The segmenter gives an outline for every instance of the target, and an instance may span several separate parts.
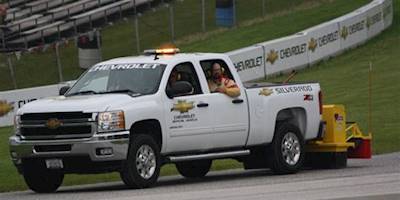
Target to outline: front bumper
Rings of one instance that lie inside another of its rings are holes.
[[[10,152],[11,158],[14,164],[18,167],[26,160],[39,160],[49,158],[59,158],[67,160],[70,160],[74,158],[86,158],[87,162],[97,163],[101,163],[126,160],[129,144],[129,131],[122,131],[120,132],[116,132],[104,134],[96,134],[90,138],[80,139],[47,140],[23,140],[17,136],[13,136],[9,138]],[[102,155],[99,153],[101,149],[107,149],[108,151],[107,155]],[[79,169],[75,170],[79,172]]]

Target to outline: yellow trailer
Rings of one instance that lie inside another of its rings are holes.
[[[342,168],[347,166],[347,158],[362,158],[366,159],[371,158],[371,140],[372,138],[371,133],[364,135],[361,131],[356,123],[350,122],[346,122],[346,115],[344,105],[323,105],[323,119],[324,125],[320,137],[314,140],[307,142],[306,147],[307,154],[306,157],[306,165],[319,168]]]

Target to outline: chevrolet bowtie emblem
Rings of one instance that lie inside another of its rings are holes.
[[[274,63],[278,58],[278,52],[274,50],[269,50],[271,51],[267,54],[267,58],[266,61],[272,63],[270,64],[274,64]]]
[[[313,38],[312,37],[308,44],[308,49],[312,51],[313,52],[316,50],[317,46],[317,41]]]
[[[12,103],[7,103],[7,101],[0,100],[0,117],[4,116],[10,112],[14,109],[12,105]]]
[[[269,96],[270,95],[273,93],[273,90],[268,88],[264,88],[260,90],[262,91],[259,92],[259,95]]]
[[[348,35],[348,28],[345,26],[343,26],[341,32],[341,36],[345,41]]]
[[[372,19],[369,17],[367,17],[367,23],[366,24],[368,30],[372,24]]]
[[[180,113],[184,113],[189,111],[190,110],[194,108],[194,102],[186,102],[186,100],[177,100],[179,101],[175,104],[173,104],[173,108],[171,108],[171,111],[179,111]]]
[[[47,128],[52,129],[56,129],[62,125],[62,122],[59,120],[55,118],[50,118],[52,119],[47,120],[46,125]]]

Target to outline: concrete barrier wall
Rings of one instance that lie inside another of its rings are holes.
[[[393,20],[393,4],[392,0],[375,0],[370,3],[350,13],[325,23],[312,27],[294,35],[253,45],[233,51],[227,53],[232,60],[243,82],[245,82],[263,78],[269,75],[280,73],[313,64],[319,61],[336,55],[340,52],[357,46],[380,33],[391,25]],[[31,101],[41,98],[57,95],[60,87],[66,84],[57,84],[48,86],[1,92],[0,93],[0,127],[5,126],[12,125],[14,113],[18,108]]]
[[[59,89],[66,85],[73,85],[74,81],[69,82],[51,85],[46,86],[15,90],[0,92],[0,127],[5,126],[13,125],[14,113],[21,107],[27,103],[43,98],[47,97],[56,96],[59,94]]]
[[[300,33],[295,35],[275,40],[270,41],[263,43],[258,44],[263,46],[265,53],[265,60],[266,74],[269,75],[275,74],[295,69],[296,68],[306,66],[308,63],[307,36],[302,33]]]
[[[353,48],[363,43],[367,40],[366,14],[367,13],[360,11],[362,10],[358,10],[344,17],[343,17],[339,20],[338,21],[340,29],[340,36],[341,50],[345,50],[348,49]]]
[[[383,4],[380,2],[376,1],[367,6],[360,9],[361,11],[366,13],[366,19],[367,35],[367,39],[369,39],[381,33],[384,29],[383,12],[382,7],[383,9]]]
[[[294,35],[254,45],[251,47],[263,46],[265,53],[264,60],[265,69],[264,74],[258,74],[263,72],[257,68],[247,68],[239,70],[239,74],[243,81],[249,81],[259,79],[271,75],[289,71],[298,68],[317,63],[318,61],[332,57],[343,51],[356,47],[364,43],[369,39],[377,35],[390,26],[393,20],[393,4],[392,0],[374,0],[368,4],[352,12],[322,24],[312,27]],[[236,65],[236,61],[252,59],[255,55],[250,52],[252,48],[248,47],[233,51],[227,53]]]
[[[50,85],[48,86],[38,87],[34,88],[22,89],[10,91],[2,92],[0,94],[0,125],[12,125],[13,121],[14,114],[19,108],[25,104],[43,97],[54,96],[58,95],[58,85]]]
[[[242,81],[249,81],[251,80],[264,78],[264,76],[266,73],[265,68],[265,64],[264,51],[263,46],[259,46],[255,45],[256,46],[252,46],[240,49],[230,52],[230,57],[235,66],[236,69],[240,76]]]
[[[340,39],[339,24],[336,22],[328,22],[323,24],[322,24],[303,31],[304,34],[306,34],[307,41],[308,59],[308,64],[313,64],[323,59],[326,59],[337,54],[341,49],[340,43]]]
[[[382,8],[384,25],[384,29],[389,28],[387,27],[391,26],[393,19],[393,5],[392,0],[382,0],[380,1],[382,4]]]

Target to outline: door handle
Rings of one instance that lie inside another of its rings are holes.
[[[231,101],[233,102],[231,103],[238,104],[245,102],[242,100],[244,99],[235,99]]]
[[[197,107],[208,107],[209,104],[207,103],[201,103],[197,104]]]

